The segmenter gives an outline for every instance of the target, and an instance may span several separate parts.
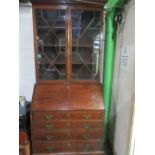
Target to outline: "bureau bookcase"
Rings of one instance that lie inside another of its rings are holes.
[[[38,2],[32,0],[33,18],[34,42],[35,53],[36,81],[34,89],[30,114],[31,116],[31,127],[32,149],[32,154],[61,154],[65,155],[74,154],[78,155],[83,154],[95,155],[100,154],[104,155],[103,146],[104,128],[104,103],[102,95],[102,91],[100,81],[101,80],[102,54],[103,13],[102,7],[97,5],[90,5],[66,3],[65,4],[61,3]]]

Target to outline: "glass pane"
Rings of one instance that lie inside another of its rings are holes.
[[[65,32],[66,28],[65,27],[65,23],[66,15],[65,10],[53,10],[37,9],[36,11],[37,35],[38,55],[38,60],[39,78],[40,80],[65,79],[66,79],[66,64],[65,66],[66,60],[66,45]]]
[[[72,79],[81,79],[85,80],[98,79],[99,77],[99,61],[100,41],[100,12],[98,11],[93,11],[77,10],[73,10],[71,15],[72,19],[72,75]]]

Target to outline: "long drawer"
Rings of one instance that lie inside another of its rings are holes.
[[[89,120],[84,121],[78,120],[74,121],[68,120],[62,120],[64,121],[60,120],[58,121],[56,120],[52,120],[48,121],[32,121],[31,124],[32,129],[36,131],[39,130],[49,130],[49,131],[53,129],[60,129],[69,128],[73,128],[77,129],[75,128],[91,129],[98,128],[102,128],[104,124],[104,121],[100,120],[94,120],[96,121]]]
[[[37,112],[32,112],[32,120],[41,121],[58,120],[64,120],[62,119],[67,120],[65,119],[70,120],[104,120],[104,112],[102,111],[60,111],[62,112],[58,111],[35,111]]]
[[[90,141],[59,141],[51,142],[41,143],[35,142],[37,143],[33,142],[32,145],[33,149],[33,153],[49,153],[66,152],[72,152],[77,151],[75,152],[80,152],[84,151],[82,152],[95,151],[99,151],[103,150],[103,142],[100,140],[90,140],[92,141],[88,140]]]
[[[32,132],[32,137],[33,141],[47,141],[64,140],[85,140],[98,139],[102,139],[103,135],[103,128],[100,128],[96,129],[88,129],[90,130],[84,129],[71,129],[55,130],[56,129],[47,132],[43,131],[41,132],[34,130],[34,132]]]

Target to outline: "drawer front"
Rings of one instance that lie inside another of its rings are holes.
[[[72,129],[64,130],[66,129],[62,130],[54,130],[46,132],[36,132],[35,129],[32,133],[32,140],[35,141],[47,141],[64,140],[85,140],[98,139],[102,139],[103,135],[103,129],[101,128],[97,129],[88,129],[90,130],[84,129]]]
[[[104,121],[79,121],[81,120],[73,121],[68,120],[66,121],[58,121],[52,120],[54,121],[50,120],[52,121],[40,121],[42,122],[33,121],[31,122],[31,126],[34,131],[41,130],[48,131],[49,129],[49,131],[53,129],[57,129],[70,128],[76,128],[74,129],[78,128],[89,129],[102,128],[104,125]]]
[[[104,111],[66,111],[62,112],[58,111],[41,111],[39,112],[33,112],[32,115],[32,120],[41,121],[59,120],[67,120],[65,119],[70,120],[94,120],[92,119],[99,120],[104,120]]]
[[[71,114],[71,118],[77,120],[104,120],[104,112],[100,111],[75,111],[77,112],[72,112]]]
[[[66,152],[72,152],[77,151],[75,152],[80,152],[84,151],[82,152],[97,151],[102,151],[103,149],[103,142],[100,140],[94,140],[90,141],[66,141],[54,142],[38,143],[33,143],[32,146],[33,150],[31,151],[34,153],[49,153]]]
[[[31,123],[31,127],[33,131],[39,131],[37,130],[41,131],[40,130],[46,131],[50,131],[54,129],[62,129],[67,128],[67,121],[39,121],[41,122],[37,121],[32,121]]]
[[[69,133],[69,131],[67,130],[61,130],[57,131],[52,131],[48,132],[50,131],[46,132],[34,132],[36,131],[32,132],[31,137],[32,135],[32,140],[35,141],[47,141],[52,142],[56,140],[68,140],[70,138]]]
[[[68,112],[57,112],[53,111],[55,112],[47,111],[41,111],[39,112],[38,110],[37,112],[33,112],[32,115],[32,120],[35,121],[49,121],[53,120],[68,119],[70,116],[66,113]]]
[[[85,129],[71,129],[70,132],[70,139],[77,140],[87,140],[98,139],[102,139],[103,137],[103,128],[99,128],[97,129],[87,129],[89,130]]]
[[[32,153],[37,153],[35,154],[40,153],[55,153],[67,151],[67,147],[66,143],[58,142],[52,142],[54,143],[50,142],[52,143],[32,143]]]
[[[88,121],[73,121],[69,122],[68,126],[71,128],[76,128],[74,129],[78,128],[91,129],[101,128],[104,127],[104,121],[96,120],[98,121],[94,120],[96,121],[90,121],[92,120]]]

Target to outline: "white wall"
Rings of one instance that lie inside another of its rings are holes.
[[[20,65],[19,70],[19,95],[22,96],[26,96],[27,101],[31,101],[33,90],[34,85],[35,81],[35,74],[34,55],[33,33],[32,18],[32,10],[31,6],[25,6],[21,5],[19,9],[19,67]]]
[[[127,5],[125,9],[122,25],[118,27],[117,35],[116,48],[115,59],[114,68],[113,81],[112,96],[112,100],[110,122],[110,138],[113,144],[115,154],[118,155],[128,155],[129,149],[130,130],[131,126],[131,121],[133,108],[134,98],[135,90],[134,92],[135,62],[135,10],[135,6],[134,1],[130,1]],[[126,50],[128,54],[124,55],[128,57],[123,64],[121,52]],[[124,67],[123,65],[126,61],[126,65]]]

